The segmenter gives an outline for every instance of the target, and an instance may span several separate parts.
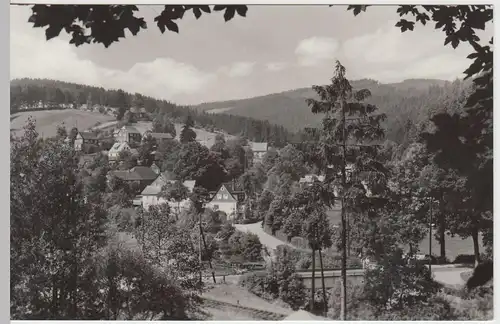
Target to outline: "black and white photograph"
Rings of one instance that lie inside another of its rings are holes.
[[[488,321],[494,320],[493,258],[493,4],[306,4],[100,4],[10,2],[10,320],[125,321]]]

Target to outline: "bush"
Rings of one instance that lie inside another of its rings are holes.
[[[347,304],[348,314],[355,312],[355,311],[363,301],[363,285],[356,282],[348,279],[347,282]],[[341,284],[340,280],[336,280],[334,288],[329,291],[329,298],[328,305],[334,305],[329,308],[327,316],[335,320],[340,320],[340,308]]]
[[[280,299],[291,307],[296,310],[303,306],[306,300],[306,291],[301,279],[295,272],[294,266],[293,255],[286,253],[282,253],[277,262],[272,264],[270,268],[265,271],[249,273],[240,277],[239,281],[239,285],[247,289],[256,295],[265,299],[271,300]],[[287,247],[282,247],[280,251],[287,251]]]
[[[432,295],[438,291],[440,285],[433,281],[430,272],[428,268],[417,263],[416,264],[408,263],[406,258],[402,258],[402,251],[395,251],[381,259],[373,269],[368,269],[365,275],[364,298],[379,309],[401,310],[427,301]]]
[[[451,263],[449,259],[447,257],[435,256],[432,261],[434,262],[432,264],[440,265],[445,264],[449,264]]]
[[[177,320],[188,319],[187,313],[190,308],[195,308],[200,301],[199,297],[190,294],[186,294],[176,282],[167,272],[154,268],[143,258],[141,254],[124,249],[117,245],[112,245],[105,250],[103,254],[96,261],[99,266],[99,275],[102,279],[104,295],[102,302],[107,307],[108,319],[124,319],[133,320],[159,317],[163,320]]]
[[[271,276],[270,276],[268,272],[252,272],[240,276],[238,284],[248,290],[252,293],[256,295],[265,299],[270,300],[276,299],[279,295],[279,288],[277,280]]]
[[[305,270],[310,269],[311,265],[312,265],[312,261],[310,256],[304,256],[296,262],[296,269],[299,270]]]
[[[459,290],[453,289],[444,289],[440,296],[449,302],[451,306],[455,320],[466,320],[485,321],[493,319],[493,309],[494,305],[493,286],[488,287],[481,287],[470,290],[464,289]]]
[[[303,306],[306,299],[306,294],[305,287],[300,277],[294,272],[291,276],[280,282],[279,291],[279,295],[280,299],[289,305],[294,310],[298,310],[302,306]]]
[[[440,297],[434,296],[424,303],[415,304],[411,307],[406,307],[400,310],[383,311],[375,316],[377,321],[413,321],[417,320],[422,321],[454,320],[455,316],[449,302]]]
[[[466,254],[459,254],[455,259],[453,263],[456,264],[474,264],[475,262],[475,257],[474,255]]]
[[[250,233],[246,233],[239,231],[235,231],[229,238],[226,245],[224,241],[220,245],[222,254],[227,258],[232,258],[237,257],[243,261],[252,262],[256,262],[263,261],[262,252],[262,245],[257,235]],[[228,226],[224,231],[231,230]]]

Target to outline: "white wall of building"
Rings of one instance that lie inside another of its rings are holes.
[[[150,206],[155,205],[159,205],[164,203],[168,203],[169,205],[174,211],[179,212],[181,211],[189,208],[190,202],[188,198],[184,200],[179,203],[177,202],[167,201],[165,198],[156,196],[157,195],[143,195],[142,198],[142,204],[143,208],[147,210]],[[180,211],[178,211],[178,206],[180,209]]]
[[[234,218],[236,214],[237,203],[235,202],[222,202],[212,201],[214,202],[207,203],[206,207],[211,209],[215,211],[221,211],[225,212],[228,217],[228,220],[234,219]]]

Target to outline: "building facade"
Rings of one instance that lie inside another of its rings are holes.
[[[75,150],[80,151],[84,149],[84,145],[99,145],[99,141],[98,137],[96,133],[88,132],[79,132],[76,137],[74,142],[74,146]]]
[[[135,128],[131,126],[123,126],[119,131],[115,133],[115,139],[117,142],[124,143],[124,142],[129,143],[140,143],[142,139],[142,134]]]
[[[142,202],[142,207],[147,210],[150,206],[159,204],[168,203],[172,209],[178,213],[190,207],[191,202],[189,198],[184,200],[180,202],[168,201],[164,198],[160,196],[163,186],[170,182],[174,182],[173,176],[167,172],[165,172],[160,174],[156,179],[141,192]],[[183,184],[187,189],[190,194],[195,186],[195,181],[188,180],[183,182]]]
[[[252,142],[249,144],[253,154],[253,163],[261,163],[264,157],[268,150],[268,144],[269,143],[265,142],[260,143]]]
[[[236,219],[243,214],[244,210],[244,202],[245,196],[244,192],[230,190],[230,186],[224,183],[212,196],[211,201],[206,204],[206,207],[211,209],[215,211],[222,211],[227,215],[227,219],[231,221]]]

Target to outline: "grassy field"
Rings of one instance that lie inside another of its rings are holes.
[[[11,115],[10,129],[17,135],[21,135],[23,126],[24,126],[31,115],[36,121],[36,128],[40,135],[44,137],[51,137],[56,135],[57,127],[58,126],[64,123],[67,128],[71,128],[75,126],[80,130],[84,130],[92,127],[99,123],[108,122],[114,120],[114,117],[98,113],[71,109],[66,109],[64,110],[54,110],[21,112]]]

